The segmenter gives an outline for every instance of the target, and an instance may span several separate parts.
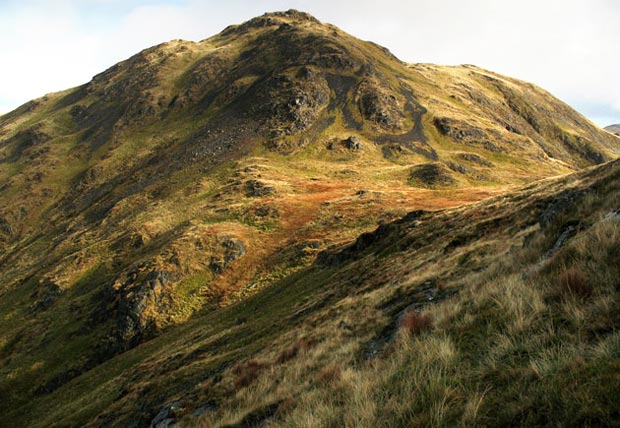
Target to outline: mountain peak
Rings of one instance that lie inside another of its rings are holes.
[[[251,19],[241,24],[228,26],[222,33],[222,35],[228,35],[234,33],[243,33],[251,29],[279,26],[284,25],[307,24],[307,23],[320,25],[321,22],[313,16],[308,13],[299,11],[294,9],[290,9],[286,11],[279,11],[266,13],[260,16]]]
[[[290,9],[286,11],[281,11],[269,12],[262,15],[263,18],[268,17],[273,18],[277,18],[294,21],[304,21],[316,23],[322,23],[312,15],[306,12],[301,11],[294,9]],[[253,19],[260,19],[260,17]]]

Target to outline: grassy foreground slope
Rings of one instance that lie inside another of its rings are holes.
[[[311,282],[321,284],[325,294],[302,308],[313,313],[304,322],[245,362],[237,363],[224,379],[222,389],[230,393],[224,406],[202,416],[190,426],[253,426],[251,421],[264,418],[264,426],[300,427],[337,426],[364,427],[440,426],[619,426],[618,401],[620,386],[620,164],[619,160],[569,177],[540,182],[512,193],[465,208],[428,213],[412,213],[403,220],[364,236],[342,252],[322,258],[334,271],[327,280],[318,275]],[[319,308],[330,294],[333,299],[327,307]]]
[[[323,259],[337,269],[323,287],[335,300],[326,308],[318,309],[302,324],[248,361],[236,365],[222,382],[232,393],[225,406],[201,417],[196,426],[252,426],[252,419],[266,418],[264,426],[302,427],[333,426],[368,427],[437,426],[617,426],[620,381],[620,161],[559,180],[550,180],[467,208],[422,214],[418,213],[360,239],[345,251]]]
[[[419,211],[362,236],[349,246],[324,252],[316,262],[242,302],[195,319],[98,366],[55,391],[9,413],[16,426],[147,426],[165,421],[183,426],[212,427],[284,426],[289,427],[345,426],[356,427],[450,426],[617,426],[620,350],[619,312],[620,274],[620,162],[615,161],[568,176],[538,182],[511,193],[466,207],[429,212]]]

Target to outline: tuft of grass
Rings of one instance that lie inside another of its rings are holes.
[[[271,367],[271,363],[265,361],[255,360],[250,360],[235,366],[232,372],[236,377],[234,384],[235,388],[238,389],[246,387],[252,384],[261,372]]]
[[[330,385],[340,380],[342,376],[342,369],[337,365],[331,365],[326,367],[320,371],[317,377],[319,383],[323,384]]]
[[[413,335],[417,335],[429,330],[432,328],[433,324],[432,317],[428,314],[421,314],[417,312],[413,311],[409,311],[402,315],[400,322],[400,329],[406,333]]]
[[[279,356],[275,359],[275,364],[282,364],[287,362],[291,360],[297,356],[301,352],[308,349],[313,343],[306,340],[301,339],[295,343],[295,344],[281,352]]]
[[[592,296],[594,289],[590,280],[584,271],[574,266],[559,274],[557,280],[557,284],[562,295],[565,296],[579,298],[588,298]]]

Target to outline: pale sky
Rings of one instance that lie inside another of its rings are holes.
[[[202,40],[217,33],[230,24],[239,23],[266,12],[293,8],[309,12],[322,21],[334,24],[355,36],[381,44],[405,61],[444,64],[473,64],[534,83],[546,89],[601,126],[620,122],[620,85],[617,80],[620,70],[620,1],[613,0],[343,0],[6,0],[0,0],[0,113],[8,112],[30,99],[85,83],[95,74],[145,48],[172,39]]]

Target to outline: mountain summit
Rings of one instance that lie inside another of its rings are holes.
[[[356,38],[305,13],[291,10],[263,15],[200,42],[176,40],[149,48],[95,76],[89,83],[34,100],[0,117],[0,366],[7,375],[0,378],[0,410],[18,417],[22,426],[52,426],[53,411],[37,421],[32,407],[70,413],[74,425],[125,425],[132,418],[138,426],[151,418],[157,394],[146,387],[154,370],[175,370],[211,351],[199,347],[179,357],[154,357],[174,335],[196,342],[202,333],[193,329],[207,317],[217,325],[225,308],[244,304],[248,298],[300,273],[318,258],[325,270],[311,278],[323,284],[342,254],[363,249],[375,238],[367,232],[416,210],[438,210],[473,203],[537,179],[573,172],[618,157],[619,139],[599,129],[562,102],[533,85],[469,65],[405,64],[383,47]],[[104,393],[73,413],[63,400],[66,388],[83,388],[86,375],[100,379]],[[242,347],[228,349],[227,340],[220,343],[218,374],[241,355]],[[285,294],[278,304],[299,307],[299,319],[318,308]],[[138,366],[133,387],[120,379]],[[149,397],[143,410],[130,408],[137,397]],[[241,330],[252,320],[243,315],[231,322]],[[346,246],[362,234],[357,248]]]

